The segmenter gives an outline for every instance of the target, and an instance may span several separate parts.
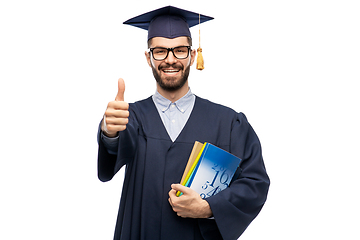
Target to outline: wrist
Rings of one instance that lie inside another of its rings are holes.
[[[203,200],[202,205],[202,218],[209,218],[213,216],[213,214],[209,204],[206,200]]]
[[[112,134],[109,133],[105,131],[103,131],[104,135],[109,138],[113,138],[117,137],[118,133]]]

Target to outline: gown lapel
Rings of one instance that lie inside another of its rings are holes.
[[[146,116],[146,119],[143,119],[142,124],[143,122],[144,129],[143,130],[146,137],[148,137],[165,140],[172,141],[163,123],[156,107],[151,97],[144,101],[146,102],[145,107],[141,110],[144,112],[143,116]]]

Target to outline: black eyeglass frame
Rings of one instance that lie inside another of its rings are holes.
[[[159,47],[151,48],[149,49],[154,60],[159,61],[165,60],[168,56],[170,51],[172,52],[174,57],[181,60],[185,59],[189,57],[190,49],[191,51],[191,46],[176,46],[178,47],[171,48]],[[174,54],[174,50],[177,48],[181,48],[179,47],[186,47],[188,48],[187,55],[186,57],[182,58],[177,57],[175,53]],[[167,53],[165,57],[161,59],[157,59],[154,57],[153,50],[156,49],[162,49],[167,50]]]

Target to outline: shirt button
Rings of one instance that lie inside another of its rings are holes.
[[[172,123],[175,123],[175,120],[172,120]]]

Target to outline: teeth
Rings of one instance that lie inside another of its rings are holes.
[[[162,70],[165,72],[169,73],[178,72],[180,70]]]

